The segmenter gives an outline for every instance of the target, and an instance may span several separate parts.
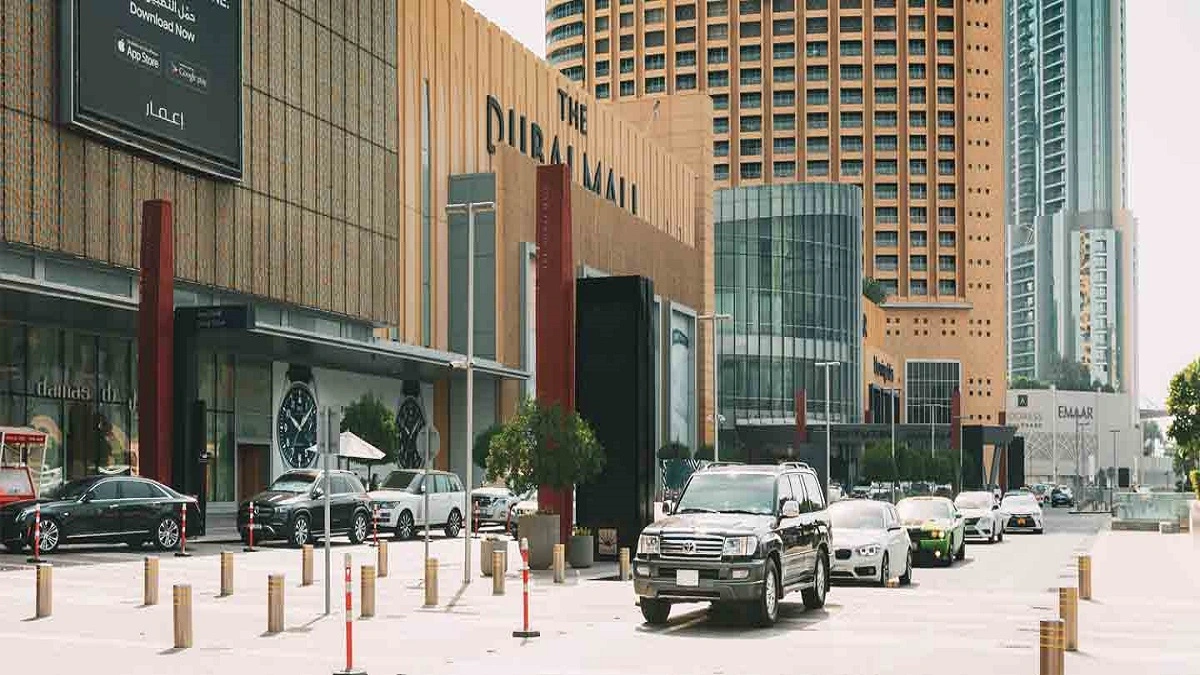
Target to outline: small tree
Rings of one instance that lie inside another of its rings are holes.
[[[926,453],[909,447],[905,445],[898,445],[897,450],[898,473],[900,480],[909,481],[922,481],[927,479],[926,468]]]
[[[557,404],[547,405],[529,398],[520,405],[517,412],[490,440],[486,466],[488,481],[504,481],[514,492],[521,493],[536,487],[548,487],[561,490],[591,481],[603,470],[605,459],[602,448],[591,426],[574,411],[568,412]]]
[[[880,442],[873,442],[865,448],[863,460],[863,475],[866,480],[888,482],[895,480],[897,475],[896,466],[893,461],[890,443]]]
[[[393,414],[381,400],[372,393],[368,392],[346,407],[340,425],[340,431],[350,431],[383,452],[385,457],[375,462],[365,462],[369,465],[395,462],[399,443],[397,426]]]
[[[691,459],[692,455],[691,450],[684,444],[677,441],[672,441],[659,448],[657,455],[659,460],[674,460]]]
[[[501,431],[502,425],[496,424],[489,427],[476,437],[472,450],[473,461],[476,466],[483,467],[486,471],[491,440]]]
[[[1177,446],[1176,469],[1181,476],[1187,476],[1189,471],[1197,468],[1197,457],[1200,453],[1200,359],[1197,359],[1171,378],[1167,403],[1167,412],[1174,418],[1167,433]]]
[[[870,277],[863,278],[863,296],[877,305],[882,305],[886,300],[888,295],[887,290],[881,282]]]

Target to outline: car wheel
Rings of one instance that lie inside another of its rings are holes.
[[[156,548],[161,551],[171,550],[179,546],[181,538],[181,533],[179,521],[173,516],[163,516],[159,520],[153,532],[153,542]]]
[[[886,587],[890,576],[889,559],[888,554],[885,553],[882,559],[880,569],[880,578],[878,582],[880,586]]]
[[[952,567],[955,556],[955,551],[952,539],[947,542],[945,553],[941,558],[940,562],[943,567]]]
[[[368,520],[365,512],[360,511],[355,514],[348,536],[351,543],[356,545],[361,543],[366,540],[368,531]]]
[[[812,588],[803,591],[802,595],[805,606],[809,609],[819,609],[824,606],[829,585],[829,562],[823,551],[818,553],[816,567],[814,571],[814,584]]]
[[[399,514],[395,531],[398,538],[402,540],[407,540],[412,538],[415,533],[414,519],[412,513],[406,509]]]
[[[41,520],[40,539],[38,543],[39,553],[53,553],[58,549],[61,543],[62,535],[61,530],[57,522],[53,519],[45,519]],[[31,538],[30,545],[32,549],[33,543]]]
[[[459,534],[462,528],[462,517],[459,509],[453,509],[450,513],[444,528],[445,535],[449,538],[456,538]]]
[[[666,601],[658,599],[642,598],[639,603],[643,617],[646,623],[652,625],[662,625],[667,623],[672,605]]]
[[[296,516],[293,521],[289,538],[289,543],[294,547],[298,548],[308,543],[311,539],[312,534],[308,515],[302,513]]]
[[[768,559],[765,567],[764,580],[759,599],[755,602],[754,613],[754,623],[761,627],[767,627],[775,624],[778,618],[778,612],[780,589],[778,566],[774,559]]]
[[[1004,540],[1004,530],[1001,528],[997,535],[997,543],[1002,543]]]
[[[913,561],[911,549],[907,555],[906,561],[905,572],[899,578],[899,584],[902,586],[910,586],[912,581]]]
[[[960,542],[959,548],[955,556],[955,559],[960,561],[965,560],[965,556],[966,542],[964,536]]]

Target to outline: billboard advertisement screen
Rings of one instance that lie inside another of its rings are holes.
[[[61,53],[60,114],[66,124],[164,158],[200,172],[235,180],[242,177],[241,25],[241,0],[61,0],[59,45]]]

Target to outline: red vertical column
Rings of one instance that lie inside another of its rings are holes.
[[[571,177],[567,165],[538,166],[536,185],[537,266],[536,287],[536,392],[538,400],[547,404],[557,403],[570,412],[575,410],[575,280],[570,197]],[[539,488],[539,506],[560,514],[560,542],[568,541],[573,519],[573,503],[571,490],[558,490],[543,486]]]
[[[151,200],[143,203],[141,248],[140,301],[138,319],[138,439],[140,474],[168,484],[172,484],[173,366],[174,318],[173,305],[174,253],[173,248],[172,203],[164,200]]]
[[[951,424],[950,435],[950,449],[955,450],[961,448],[961,410],[962,404],[960,391],[957,387],[952,394],[950,409],[950,420]]]
[[[796,422],[795,433],[795,448],[798,452],[800,447],[808,442],[807,415],[807,393],[806,389],[800,389],[795,391],[795,418]]]

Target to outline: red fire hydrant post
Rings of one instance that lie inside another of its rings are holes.
[[[344,555],[345,603],[345,670],[335,671],[334,675],[366,675],[364,670],[355,668],[353,664],[353,630],[352,571],[352,558],[350,554]]]
[[[248,506],[248,518],[247,541],[248,545],[243,548],[243,552],[254,552],[257,550],[254,546],[254,538],[255,526],[254,517],[256,509],[255,503],[251,502]]]
[[[180,533],[180,550],[175,552],[175,557],[189,557],[192,555],[186,552],[187,513],[187,502],[181,504]]]
[[[32,543],[33,555],[27,559],[27,563],[42,564],[40,556],[41,536],[41,523],[40,502],[34,505],[34,521]]]
[[[532,638],[541,636],[539,631],[531,630],[530,623],[529,603],[530,583],[529,552],[528,541],[525,537],[520,540],[520,550],[522,558],[522,577],[523,591],[522,595],[523,609],[523,630],[513,631],[513,637],[522,638]]]

